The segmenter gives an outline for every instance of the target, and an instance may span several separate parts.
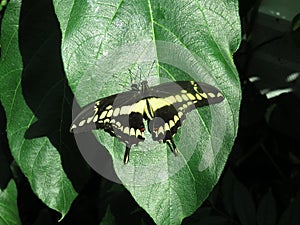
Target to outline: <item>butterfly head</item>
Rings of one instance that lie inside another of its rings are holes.
[[[149,88],[148,83],[147,81],[142,81],[141,83],[142,89],[141,87],[142,93],[146,93],[147,92]]]
[[[135,91],[139,91],[139,88],[137,84],[132,84],[131,87],[132,90]]]

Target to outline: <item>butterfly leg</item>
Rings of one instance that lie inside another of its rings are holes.
[[[124,156],[124,161],[123,159],[125,165],[126,164],[129,162],[129,155],[131,147],[126,146],[126,148]]]
[[[171,136],[170,139],[167,139],[166,142],[169,147],[176,157],[178,155],[178,151],[174,142],[173,138]]]

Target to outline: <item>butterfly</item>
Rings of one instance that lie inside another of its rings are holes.
[[[162,143],[166,143],[174,154],[177,155],[178,151],[174,142],[173,137],[186,117],[186,114],[194,109],[205,106],[222,102],[224,99],[223,94],[215,87],[208,84],[192,81],[179,81],[160,84],[149,88],[148,81],[143,81],[140,86],[133,84],[130,91],[126,91],[121,93],[102,98],[85,106],[74,119],[71,126],[70,131],[74,133],[79,133],[89,131],[96,129],[101,129],[125,143],[126,147],[124,157],[124,164],[128,163],[130,150],[132,146],[136,145],[145,140],[145,127],[144,120],[147,121],[147,128],[151,135],[153,140]]]

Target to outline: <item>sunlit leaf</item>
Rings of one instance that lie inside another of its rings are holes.
[[[17,204],[17,189],[15,183],[11,180],[5,190],[1,191],[0,189],[0,224],[6,225],[20,225],[21,223],[19,216],[19,214]]]
[[[195,80],[208,83],[219,88],[225,96],[225,101],[220,104],[193,111],[187,117],[180,130],[175,136],[175,141],[180,153],[180,157],[173,157],[166,145],[152,141],[150,135],[146,133],[146,141],[131,150],[130,161],[127,165],[123,165],[123,157],[125,145],[102,131],[94,132],[100,142],[105,146],[112,156],[117,175],[141,207],[147,211],[157,224],[180,224],[182,219],[192,214],[206,198],[218,180],[230,152],[237,132],[238,116],[240,100],[240,87],[237,73],[232,56],[240,44],[240,26],[236,0],[214,0],[146,1],[135,0],[131,1],[83,1],[74,0],[65,2],[61,1],[54,1],[55,10],[59,20],[63,36],[62,51],[64,65],[70,86],[74,93],[77,101],[82,106],[103,97],[130,89],[131,81],[136,83],[147,79],[151,86],[165,81],[184,80]],[[132,74],[127,71],[131,68]]]
[[[19,50],[18,36],[20,7],[22,2],[18,0],[11,0],[7,8],[2,22],[1,41],[2,52],[0,62],[0,99],[5,109],[7,120],[7,132],[9,143],[13,157],[29,181],[32,189],[36,194],[45,204],[61,213],[64,218],[70,207],[72,202],[77,195],[73,188],[62,167],[60,155],[47,137],[43,137],[28,139],[24,137],[27,130],[36,120],[34,115],[25,102],[22,91],[22,72],[23,68],[22,59]]]

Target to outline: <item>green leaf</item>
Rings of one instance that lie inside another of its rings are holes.
[[[183,224],[190,225],[215,225],[228,224],[228,219],[218,215],[215,215],[211,212],[214,211],[210,208],[202,207],[201,208],[197,210],[196,214],[192,214],[194,215],[188,218],[189,219],[184,220]]]
[[[259,204],[257,212],[257,221],[258,225],[271,225],[276,224],[276,206],[274,198],[271,191],[269,191],[269,192],[265,194]]]
[[[280,219],[278,224],[281,225],[295,225],[299,224],[300,218],[299,210],[300,208],[300,201],[299,199],[295,199],[295,201],[291,203],[289,207],[285,210]]]
[[[242,184],[238,182],[236,182],[233,190],[234,194],[234,208],[237,215],[242,225],[255,225],[256,223],[256,214],[255,205],[251,196],[249,192],[246,187]]]
[[[111,211],[109,205],[106,212],[106,213],[100,224],[101,225],[115,225],[116,223],[114,216]]]
[[[165,145],[152,141],[150,135],[146,134],[146,141],[131,149],[129,165],[123,165],[122,161],[125,145],[102,131],[94,132],[96,136],[112,155],[115,170],[118,176],[140,206],[146,210],[157,224],[180,224],[182,219],[192,214],[206,198],[218,180],[232,147],[237,131],[238,115],[241,96],[238,76],[232,56],[240,44],[240,25],[236,0],[214,0],[146,1],[135,0],[131,1],[89,1],[85,2],[75,0],[66,2],[54,1],[55,10],[59,20],[63,36],[62,51],[64,65],[70,86],[78,102],[82,106],[103,97],[130,89],[131,81],[148,80],[151,86],[165,81],[184,80],[195,80],[208,83],[219,88],[225,96],[225,102],[190,112],[174,138],[181,155],[175,158]],[[133,71],[131,76],[128,69]],[[151,66],[155,60],[154,68]]]
[[[8,185],[6,189],[3,191],[0,190],[0,224],[3,225],[16,225],[21,224],[20,217],[19,219],[19,214],[17,204],[17,189],[15,184],[13,180],[11,180]]]
[[[146,224],[142,218],[141,223],[141,225],[146,225]]]
[[[236,183],[238,182],[236,178],[230,169],[228,169],[224,175],[224,177],[222,180],[222,188],[221,186],[222,192],[222,202],[224,206],[225,209],[229,215],[233,215],[234,213],[234,208],[233,210],[234,204],[233,205],[234,199],[234,192],[231,190],[233,190]]]
[[[15,0],[11,0],[7,8],[3,19],[1,37],[2,52],[0,64],[0,99],[5,109],[7,120],[7,131],[9,143],[13,157],[20,167],[22,171],[28,179],[32,188],[35,193],[45,204],[61,213],[63,218],[70,208],[72,202],[77,195],[71,183],[67,177],[62,167],[60,155],[51,143],[48,138],[44,137],[28,139],[25,138],[25,134],[28,128],[34,123],[36,119],[33,113],[27,106],[22,93],[22,73],[23,67],[18,44],[19,15],[20,13],[21,1]]]

